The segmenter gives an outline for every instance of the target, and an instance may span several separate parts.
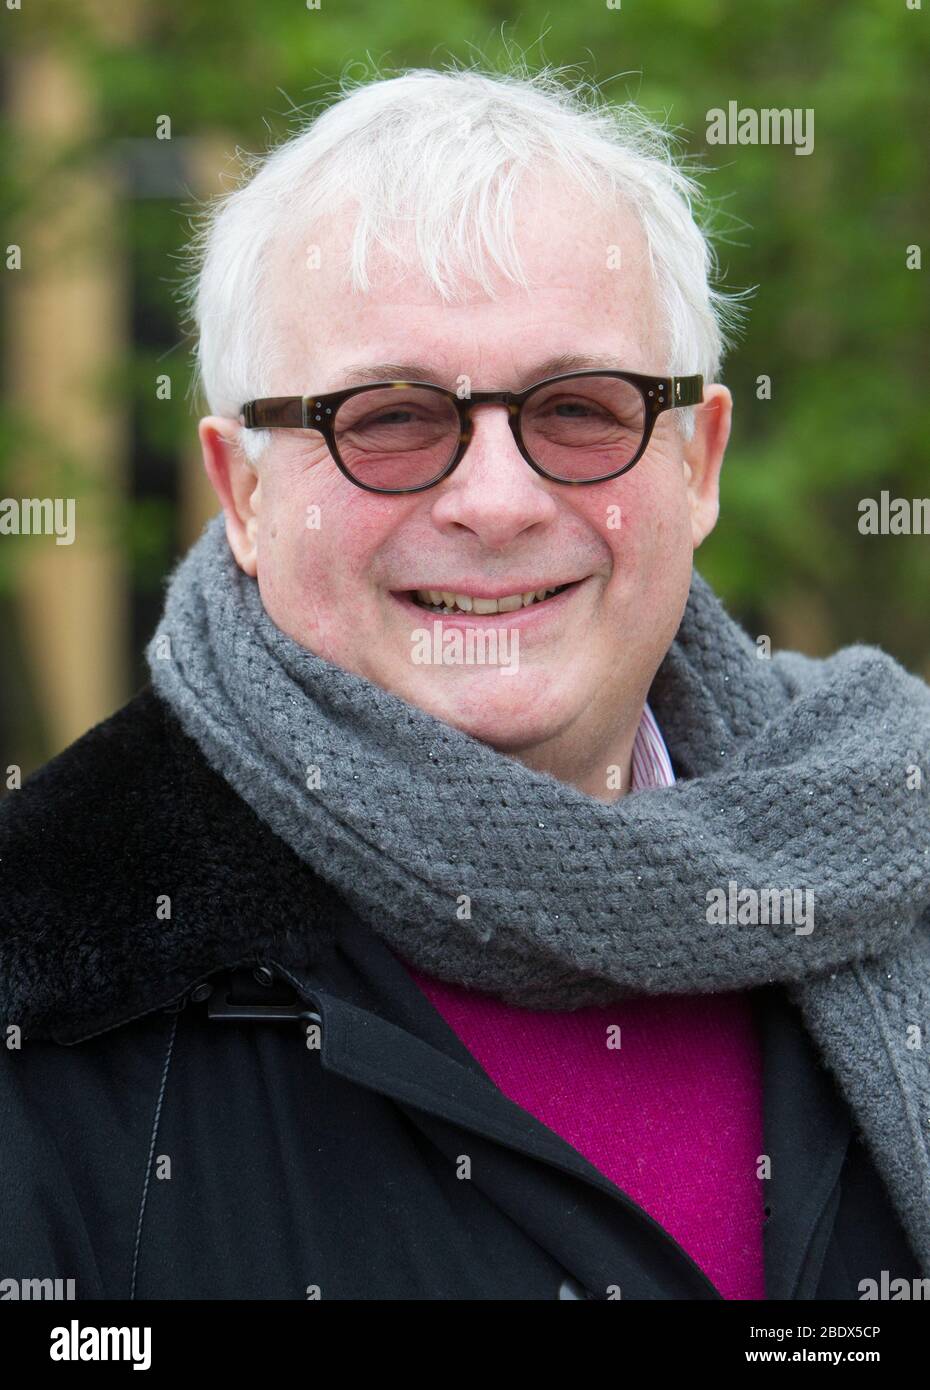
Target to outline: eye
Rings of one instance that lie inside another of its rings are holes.
[[[423,418],[414,408],[401,406],[397,406],[389,410],[381,410],[368,414],[353,422],[349,428],[357,430],[375,427],[388,426],[392,424],[408,424],[413,418]]]
[[[589,414],[600,415],[610,414],[603,407],[594,402],[586,401],[576,397],[560,401],[548,401],[542,410],[549,410],[566,418],[581,417]]]

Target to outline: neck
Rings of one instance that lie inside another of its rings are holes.
[[[614,720],[608,728],[596,729],[589,718],[542,743],[499,749],[535,771],[547,773],[602,802],[613,803],[630,791],[632,772],[632,752],[645,701],[645,696],[619,721]]]

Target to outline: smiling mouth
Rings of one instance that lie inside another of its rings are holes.
[[[577,585],[580,581],[490,599],[446,591],[420,589],[407,592],[406,597],[417,606],[439,615],[469,613],[480,616],[516,612],[528,607],[537,607],[554,597]]]

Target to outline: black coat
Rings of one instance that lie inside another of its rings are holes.
[[[574,1148],[502,1094],[389,950],[213,771],[148,687],[0,803],[0,1018],[7,1044],[0,1052],[0,1276],[74,1278],[79,1298],[431,1299],[717,1299],[720,1295],[680,1246]],[[764,1238],[768,1298],[856,1298],[863,1278],[920,1276],[896,1215],[840,1095],[781,988],[752,992],[763,1038],[765,1140],[773,1165]]]

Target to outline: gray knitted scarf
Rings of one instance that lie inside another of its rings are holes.
[[[217,772],[399,955],[422,970],[528,1008],[571,1009],[637,995],[743,990],[775,981],[785,983],[841,1084],[908,1221],[911,1244],[930,1268],[930,689],[878,648],[854,645],[820,661],[787,651],[765,659],[696,571],[679,631],[652,684],[648,697],[680,775],[676,784],[606,803],[524,765],[298,645],[275,626],[263,608],[257,584],[236,566],[218,514],[173,572],[161,623],[146,651],[154,685]]]

